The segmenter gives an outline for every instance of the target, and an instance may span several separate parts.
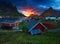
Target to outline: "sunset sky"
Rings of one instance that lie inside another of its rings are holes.
[[[10,2],[8,1],[12,2],[12,4],[16,6],[19,11],[19,12],[25,9],[27,8],[25,7],[29,7],[33,9],[33,10],[41,13],[42,12],[50,7],[51,7],[56,10],[60,10],[60,0],[0,0],[1,1]]]

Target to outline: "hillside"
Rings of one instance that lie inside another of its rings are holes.
[[[17,7],[15,7],[10,3],[0,2],[0,16],[18,16],[19,13],[18,12],[16,8]]]
[[[60,11],[54,10],[51,6],[49,9],[44,11],[41,15],[43,17],[60,17]]]

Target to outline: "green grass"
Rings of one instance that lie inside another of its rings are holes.
[[[60,23],[58,23],[54,25],[53,28],[54,29],[56,29],[60,28]]]
[[[34,36],[27,34],[29,33],[21,32],[0,32],[0,44],[60,44],[60,34],[55,32],[54,33],[52,32],[47,32],[43,34],[39,35],[32,35]],[[25,22],[24,21],[20,23],[19,27],[25,31],[27,30],[27,28]]]
[[[0,44],[60,44],[60,34],[58,33],[49,32],[39,35],[32,35],[34,36],[27,34],[29,33],[21,32],[0,32]]]

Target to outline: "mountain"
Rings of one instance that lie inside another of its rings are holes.
[[[43,17],[60,17],[60,11],[54,10],[51,6],[50,8],[44,11],[40,16]]]
[[[21,17],[27,17],[23,14],[21,13],[17,14]]]
[[[18,14],[17,8],[10,3],[2,2],[0,2],[0,16],[18,16],[19,12]]]

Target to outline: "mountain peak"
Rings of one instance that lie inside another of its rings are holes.
[[[18,16],[18,12],[16,7],[14,7],[11,3],[1,2],[0,3],[0,16],[11,16],[9,15],[14,16],[16,16],[14,15]]]
[[[54,12],[55,10],[51,7],[47,10],[46,11],[50,12]]]
[[[53,8],[52,7],[48,8],[52,10]]]
[[[49,9],[44,11],[41,15],[43,17],[60,17],[60,11],[58,11],[54,10],[51,6]]]

